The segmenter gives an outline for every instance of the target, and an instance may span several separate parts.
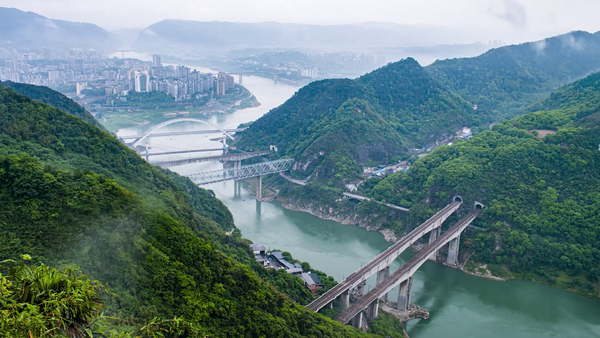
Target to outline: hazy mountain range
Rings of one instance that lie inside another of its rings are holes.
[[[369,48],[381,48],[473,43],[478,35],[484,40],[486,36],[491,36],[491,32],[478,31],[471,28],[454,28],[438,26],[416,25],[405,25],[389,23],[366,23],[335,25],[316,25],[267,22],[258,23],[208,22],[176,20],[163,20],[144,29],[121,29],[111,33],[94,24],[73,22],[51,19],[32,12],[25,12],[17,9],[0,7],[0,42],[2,46],[22,48],[37,48],[42,47],[65,48],[77,47],[109,50],[133,48],[142,51],[166,51],[195,49],[200,50],[225,50],[249,48],[309,48],[314,50],[345,51]]]
[[[86,23],[81,23],[50,19],[32,12],[25,12],[12,8],[0,8],[0,43],[3,47],[28,48],[50,47],[57,48],[70,48],[74,47],[108,49],[115,45],[113,35],[97,25]]]

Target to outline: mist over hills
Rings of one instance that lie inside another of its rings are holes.
[[[187,21],[183,20],[163,20],[142,30],[138,39],[133,46],[138,49],[154,49],[178,47],[193,47],[201,49],[237,49],[253,47],[272,48],[309,48],[331,50],[352,50],[358,48],[381,47],[416,46],[443,44],[449,41],[453,43],[471,43],[477,39],[473,36],[481,33],[475,33],[470,29],[420,25],[405,25],[389,23],[376,23],[372,22],[353,24],[331,25],[313,25],[270,22],[252,23]]]
[[[98,49],[104,49],[112,47],[113,43],[112,36],[109,32],[98,26],[93,24],[50,19],[32,12],[25,12],[12,8],[4,8],[0,7],[0,44],[7,47],[22,48],[38,48],[42,47],[63,48],[71,48],[76,47]]]

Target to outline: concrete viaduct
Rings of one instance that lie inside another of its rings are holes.
[[[377,273],[378,275],[378,280],[389,271],[390,264],[403,252],[427,233],[431,233],[430,238],[435,239],[440,231],[442,223],[454,212],[462,205],[462,198],[456,197],[454,201],[426,221],[358,270],[310,304],[307,307],[316,312],[322,308],[332,303],[337,297],[342,296],[343,303],[347,304],[349,299],[349,291],[354,288],[359,287],[359,293],[364,290],[364,283],[368,277]]]
[[[452,202],[410,233],[401,239],[381,254],[310,304],[307,307],[316,312],[326,306],[332,307],[335,300],[339,301],[345,310],[334,319],[346,324],[351,321],[354,327],[361,327],[363,319],[363,310],[367,310],[366,319],[370,321],[377,318],[379,299],[387,300],[388,291],[399,285],[399,293],[397,305],[399,310],[406,310],[410,301],[410,291],[412,284],[412,276],[427,259],[437,259],[437,253],[440,248],[449,243],[447,263],[451,265],[457,265],[460,235],[478,215],[483,207],[481,203],[475,203],[475,209],[440,236],[442,223],[462,205],[462,198],[458,195]],[[408,262],[390,276],[390,265],[401,253],[429,232],[429,246],[420,252]],[[377,273],[376,287],[368,293],[364,295],[356,302],[350,305],[350,290],[358,287],[359,294],[363,295],[366,278]]]

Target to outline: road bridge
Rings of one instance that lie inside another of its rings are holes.
[[[343,304],[349,305],[349,291],[359,286],[359,293],[364,292],[364,283],[368,277],[377,273],[377,280],[384,279],[389,275],[389,267],[394,260],[404,251],[426,234],[430,232],[430,242],[436,239],[441,229],[442,223],[454,212],[462,205],[462,198],[458,196],[448,205],[386,250],[317,299],[307,306],[310,309],[315,312],[326,306],[331,304],[337,297],[341,296]]]
[[[190,150],[172,151],[168,152],[150,153],[140,153],[140,155],[146,157],[147,161],[150,156],[169,155],[180,154],[191,153],[204,152],[223,151],[223,148],[213,148],[211,149],[202,149]]]
[[[294,159],[285,159],[266,162],[243,166],[236,166],[232,168],[227,168],[220,170],[209,171],[187,175],[192,181],[199,185],[202,185],[219,182],[230,180],[247,179],[245,178],[258,177],[260,179],[263,175],[272,174],[290,170],[294,163]],[[257,199],[261,200],[260,191],[260,182],[257,188]]]
[[[207,121],[199,119],[191,118],[179,118],[177,119],[169,120],[154,126],[149,129],[139,138],[134,141],[131,145],[132,148],[135,149],[150,136],[160,129],[172,124],[186,122],[198,123],[203,124],[209,125],[215,128],[223,133],[227,137],[232,140],[234,140],[233,135],[221,128]]]
[[[378,314],[379,299],[386,299],[387,295],[394,287],[399,286],[399,292],[397,304],[398,309],[405,312],[410,302],[410,295],[412,283],[412,277],[419,267],[438,252],[440,248],[449,243],[450,243],[447,261],[449,265],[456,265],[458,254],[458,244],[460,239],[460,235],[479,214],[484,206],[480,203],[476,203],[475,208],[437,239],[430,243],[428,247],[422,250],[410,260],[390,276],[383,278],[378,278],[376,287],[362,297],[333,319],[345,324],[351,321],[354,327],[361,327],[363,318],[363,310],[367,310],[367,320],[372,320],[376,318]]]
[[[237,166],[240,166],[239,161],[255,157],[267,155],[272,151],[267,150],[265,151],[261,151],[238,153],[230,153],[222,155],[214,156],[209,156],[177,160],[156,162],[151,162],[151,164],[159,166],[164,168],[168,168],[178,166],[195,163],[206,162],[227,162],[229,161],[238,162]],[[152,155],[157,155],[155,154],[149,154]]]
[[[222,133],[223,131],[229,133],[234,133],[241,132],[247,129],[247,127],[245,128],[226,129],[220,130],[202,130],[180,131],[168,132],[162,133],[158,133],[154,132],[147,136],[147,138],[172,136],[185,135],[211,134]],[[139,135],[131,135],[118,137],[123,140],[127,140],[134,139],[134,141],[144,136],[144,134]]]
[[[348,198],[351,199],[356,199],[362,201],[366,200],[367,201],[372,201],[379,204],[385,205],[390,208],[393,209],[402,211],[407,212],[410,210],[407,208],[402,207],[387,203],[385,203],[375,200],[373,200],[367,197],[359,195],[344,192],[343,195]]]

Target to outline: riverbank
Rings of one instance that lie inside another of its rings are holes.
[[[256,98],[247,88],[240,86],[240,93],[231,96],[227,95],[213,100],[209,100],[198,106],[196,102],[184,102],[180,104],[170,105],[167,107],[117,107],[108,107],[96,108],[86,107],[90,111],[95,113],[103,119],[100,120],[106,129],[113,131],[148,124],[157,124],[169,118],[184,117],[199,117],[214,114],[221,114],[232,113],[243,109],[260,107],[261,103]]]

